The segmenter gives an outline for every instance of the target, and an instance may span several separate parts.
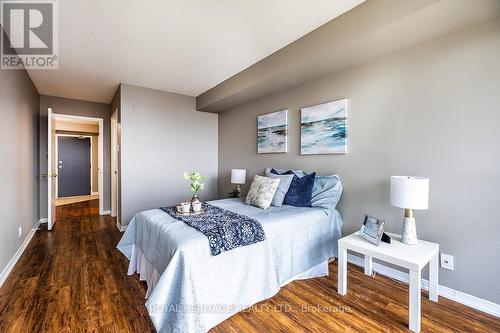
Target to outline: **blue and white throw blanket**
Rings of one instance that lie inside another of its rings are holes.
[[[204,234],[208,239],[212,255],[217,255],[223,252],[228,251],[243,246],[254,244],[266,240],[265,234],[261,224],[256,220],[249,217],[232,212],[228,210],[205,203],[202,204],[203,213],[196,215],[177,215],[175,206],[167,207],[161,207],[160,209],[177,219],[182,221]]]

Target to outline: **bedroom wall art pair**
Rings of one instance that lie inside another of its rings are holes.
[[[300,126],[301,139],[300,143],[302,155],[317,154],[347,154],[347,119],[348,99],[343,99],[308,107],[301,108],[301,128]],[[257,136],[257,146],[258,153],[287,153],[287,147],[288,128],[287,117],[288,109],[279,111],[259,116],[258,115]]]

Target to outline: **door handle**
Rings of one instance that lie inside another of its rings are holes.
[[[57,176],[57,174],[56,173],[50,174],[44,173],[41,175],[45,178],[49,178],[53,177],[56,178]]]

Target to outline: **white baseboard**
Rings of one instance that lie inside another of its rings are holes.
[[[37,222],[33,228],[23,242],[10,261],[0,275],[0,287],[1,287],[9,275],[19,259],[22,255],[28,245],[33,237],[36,231],[38,230],[40,222]],[[44,220],[43,218],[39,221]]]
[[[111,215],[111,211],[109,210],[104,210],[106,211],[101,211],[103,212],[99,214],[101,215]]]
[[[470,307],[487,313],[500,318],[500,305],[466,293],[461,292],[439,284],[438,289],[439,295]],[[407,284],[409,283],[409,274],[389,267],[373,261],[373,270],[380,274]],[[364,267],[364,258],[349,254],[348,254],[348,262],[358,266]],[[422,279],[422,288],[425,290],[429,290],[429,281],[425,279]]]
[[[120,225],[120,224],[117,220],[117,224],[116,225],[119,231],[121,232],[125,232],[127,228],[127,226],[124,226]]]

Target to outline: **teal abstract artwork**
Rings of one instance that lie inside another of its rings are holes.
[[[275,112],[259,116],[258,115],[257,134],[257,149],[258,153],[287,153],[287,136],[288,132],[287,121],[287,109]]]
[[[347,154],[347,116],[348,100],[344,99],[331,102],[303,108],[301,110],[301,154],[305,155],[310,154]]]

